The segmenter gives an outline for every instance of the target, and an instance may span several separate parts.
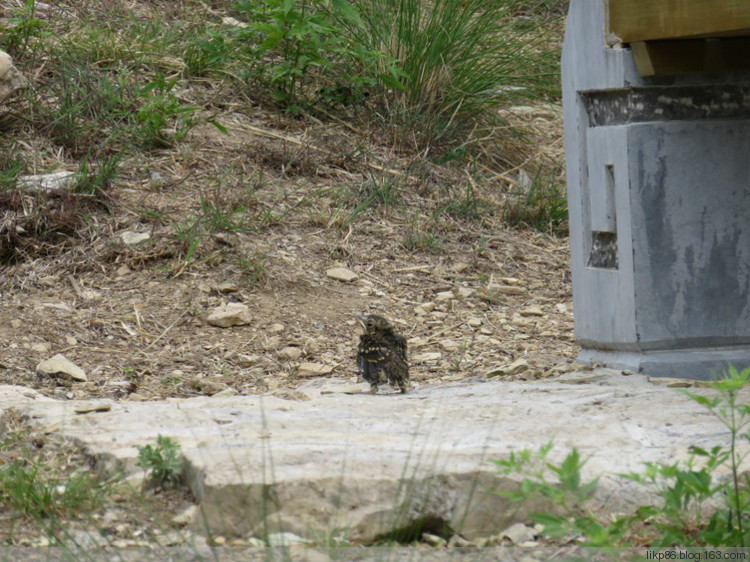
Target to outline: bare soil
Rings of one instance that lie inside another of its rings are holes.
[[[0,341],[6,342],[0,354],[0,383],[26,385],[60,398],[160,399],[214,391],[223,386],[196,384],[198,378],[219,382],[241,393],[280,392],[296,387],[297,366],[304,361],[333,366],[332,376],[355,377],[354,352],[358,335],[353,313],[376,312],[388,317],[409,339],[414,384],[432,384],[480,375],[519,358],[531,359],[532,369],[522,376],[552,376],[554,367],[574,357],[567,238],[505,227],[501,216],[517,170],[475,187],[481,215],[471,219],[453,218],[443,209],[458,197],[455,185],[468,181],[462,170],[425,164],[418,172],[383,146],[370,147],[390,162],[388,169],[363,157],[352,166],[338,161],[320,145],[345,144],[351,132],[332,125],[318,128],[290,119],[279,128],[249,103],[218,116],[231,132],[227,138],[208,124],[201,125],[177,148],[129,159],[112,194],[111,214],[99,211],[87,218],[85,235],[39,251],[28,241],[14,249],[23,259],[4,265],[0,274]],[[60,352],[87,372],[87,383],[37,375],[37,363]],[[221,329],[207,324],[206,316],[227,301],[246,303],[252,314],[251,324]],[[375,181],[391,190],[391,203],[376,202],[348,221],[363,187]],[[546,145],[537,145],[546,155],[560,144],[559,120],[545,122]],[[347,267],[360,277],[350,284],[327,277],[327,269]],[[124,231],[147,232],[151,239],[136,246],[125,246],[120,237]],[[235,228],[210,223],[206,205],[234,221]],[[303,353],[297,361],[286,361],[280,349],[297,346]],[[433,302],[427,313],[416,307]],[[532,106],[522,118],[535,118]],[[539,110],[548,120],[549,105]]]

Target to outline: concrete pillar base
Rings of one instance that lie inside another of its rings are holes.
[[[654,377],[666,377],[696,380],[710,380],[714,378],[722,378],[726,373],[729,365],[733,365],[739,370],[750,364],[750,349],[726,348],[724,349],[699,349],[668,351],[638,352],[610,351],[595,349],[583,349],[578,356],[578,361],[583,364],[601,364],[613,368],[645,373]]]
[[[571,0],[563,51],[562,76],[571,259],[576,339],[583,349],[579,357],[583,363],[598,362],[655,376],[709,379],[726,371],[730,363],[740,371],[750,366],[750,75],[711,74],[644,78],[637,73],[631,50],[606,35],[605,0]]]

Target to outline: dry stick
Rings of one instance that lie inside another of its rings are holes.
[[[346,127],[352,131],[364,137],[368,137],[368,133],[362,130],[355,127],[349,123],[324,110],[320,108],[316,109],[331,119]]]
[[[459,327],[465,323],[464,321],[460,322],[445,328],[431,335],[423,342],[416,347],[422,347],[426,345],[438,337],[449,331],[451,331]]]
[[[240,130],[244,129],[257,134],[268,137],[289,142],[298,146],[305,146],[319,152],[332,156],[338,156],[333,152],[311,144],[305,143],[296,139],[255,127],[251,125],[247,125],[241,128],[233,128],[233,130]],[[411,181],[419,182],[419,178],[369,162],[365,162],[365,165],[373,169],[399,177],[403,177]]]
[[[171,323],[160,335],[140,352],[143,353],[153,346],[173,328],[179,320],[181,320],[188,312],[190,308],[186,308],[180,315],[180,316]]]
[[[80,286],[76,280],[71,274],[67,275],[67,279],[71,285],[80,300],[84,300],[83,297],[82,291]]]

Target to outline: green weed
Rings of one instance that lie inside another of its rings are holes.
[[[0,469],[0,501],[7,507],[25,516],[37,519],[44,518],[57,518],[70,515],[80,511],[90,511],[101,505],[105,496],[107,485],[91,472],[68,475],[55,475],[53,470],[47,465],[41,462],[19,459],[15,459]]]
[[[237,259],[237,263],[240,270],[247,279],[251,286],[255,285],[264,279],[267,275],[266,264],[267,258],[263,253],[254,252],[253,254],[247,257],[239,256]]]
[[[564,186],[557,182],[559,169],[548,173],[538,169],[527,187],[519,186],[513,189],[510,193],[503,212],[503,219],[509,226],[532,228],[541,232],[567,234],[568,227],[567,223],[568,217],[567,199]]]
[[[136,139],[146,148],[172,147],[173,142],[182,140],[187,134],[197,121],[192,114],[199,108],[181,104],[173,91],[179,77],[168,80],[161,72],[157,72],[156,78],[141,88],[138,94],[143,102],[136,114],[137,125],[135,132]]]
[[[25,4],[19,9],[15,10],[14,15],[6,20],[10,25],[0,25],[0,50],[5,51],[13,57],[17,59],[22,59],[31,48],[32,39],[40,38],[47,34],[47,26],[46,22],[36,17],[36,4],[35,0],[26,0]]]
[[[169,484],[176,485],[182,480],[183,466],[182,460],[180,457],[180,445],[170,438],[159,435],[156,440],[156,446],[148,445],[141,447],[137,447],[138,451],[138,460],[136,465],[143,468],[150,473],[150,479],[153,483],[160,484]]]
[[[550,442],[535,454],[527,450],[511,454],[508,460],[494,460],[501,474],[521,473],[524,477],[519,492],[500,492],[514,501],[543,498],[555,506],[559,513],[534,513],[530,519],[545,526],[542,534],[555,538],[583,535],[588,546],[623,546],[636,545],[663,546],[745,546],[750,543],[750,534],[745,523],[750,509],[750,477],[738,469],[747,455],[738,454],[736,447],[739,438],[750,440],[750,405],[738,403],[738,394],[750,381],[750,368],[740,372],[730,367],[727,377],[708,384],[717,394],[712,398],[685,391],[687,395],[714,415],[727,427],[731,436],[729,448],[716,445],[709,451],[694,446],[688,462],[668,464],[645,463],[645,472],[619,475],[630,480],[657,487],[662,500],[661,504],[640,506],[633,515],[599,516],[584,507],[596,489],[598,478],[583,484],[580,471],[585,462],[574,448],[559,466],[549,462],[547,456],[553,446]],[[706,501],[719,498],[724,505],[707,515]],[[731,479],[727,481],[716,477],[717,469],[725,466],[731,470]]]
[[[187,76],[204,76],[222,71],[237,54],[236,44],[232,41],[232,37],[227,36],[229,32],[225,30],[206,29],[203,34],[189,40],[183,56]]]
[[[557,87],[556,53],[546,50],[536,29],[522,30],[516,29],[515,2],[499,0],[489,3],[484,0],[377,0],[371,1],[353,0],[360,13],[362,25],[348,24],[347,29],[357,43],[385,56],[381,59],[373,59],[377,68],[364,70],[365,75],[381,76],[390,73],[381,65],[396,61],[401,88],[384,92],[385,112],[401,132],[403,141],[418,148],[444,143],[459,144],[473,127],[476,120],[502,105],[539,96]]]
[[[363,70],[375,68],[374,61],[382,59],[382,53],[365,48],[347,33],[342,23],[355,26],[361,23],[358,12],[345,0],[240,0],[235,8],[247,18],[248,27],[238,33],[240,40],[246,42],[254,62],[244,75],[271,86],[276,100],[292,113],[299,113],[310,100],[319,99],[339,102],[343,92],[347,102],[363,99],[360,93],[363,87],[377,83],[376,77],[363,74]],[[313,73],[318,79],[330,73],[334,76],[325,80],[328,85],[321,88],[313,86]],[[397,80],[385,78],[394,87],[401,87]]]
[[[443,251],[442,242],[441,238],[433,232],[432,226],[433,220],[424,221],[420,221],[419,213],[415,211],[411,218],[409,228],[406,233],[402,244],[404,248],[410,251],[422,251],[428,253],[439,253]]]

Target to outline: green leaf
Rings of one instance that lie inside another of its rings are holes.
[[[570,523],[566,517],[542,513],[534,513],[529,516],[531,520],[544,526],[543,533],[544,535],[555,538],[561,538],[568,534],[570,530]]]
[[[215,127],[223,134],[227,136],[229,136],[228,130],[220,123],[214,119],[210,120],[209,119],[209,123],[213,125]]]
[[[349,22],[361,27],[363,24],[359,11],[346,0],[332,0],[332,5],[335,11],[348,22]]]

